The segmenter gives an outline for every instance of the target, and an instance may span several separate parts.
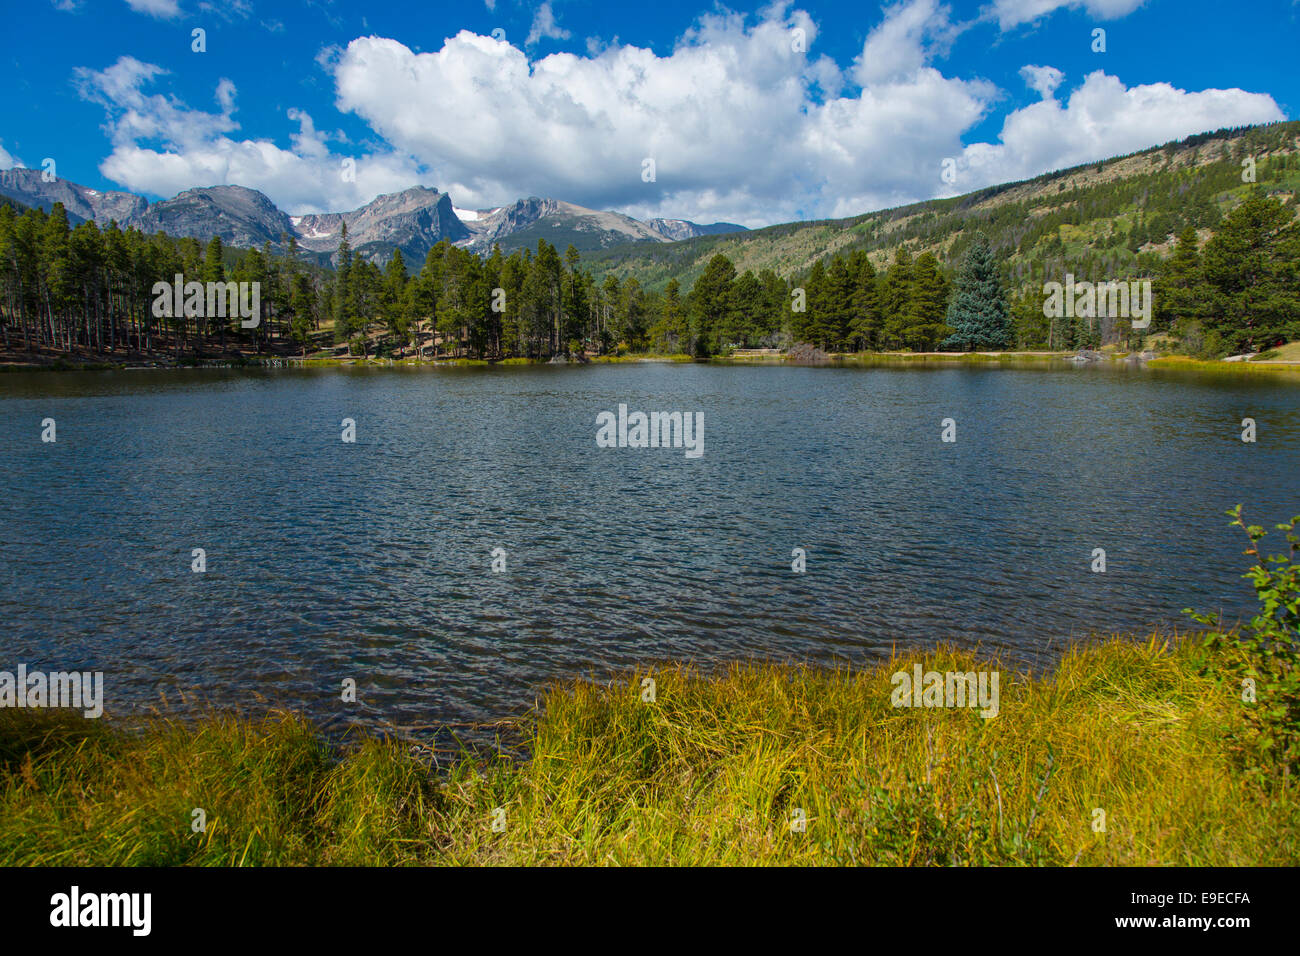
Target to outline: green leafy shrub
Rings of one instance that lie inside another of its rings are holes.
[[[1242,700],[1247,706],[1245,729],[1233,735],[1233,741],[1252,773],[1288,772],[1300,771],[1300,567],[1295,560],[1300,538],[1296,533],[1300,515],[1274,527],[1283,532],[1289,547],[1287,554],[1262,555],[1259,543],[1268,533],[1262,526],[1244,524],[1241,504],[1228,512],[1234,526],[1242,528],[1251,543],[1245,554],[1257,560],[1244,576],[1252,581],[1261,609],[1242,627],[1224,632],[1218,616],[1185,611],[1195,620],[1213,628],[1204,643],[1212,650],[1233,650],[1241,653],[1229,656],[1231,671],[1242,681]]]

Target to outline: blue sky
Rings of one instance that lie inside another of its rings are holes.
[[[488,208],[533,194],[648,216],[763,223],[854,213],[1028,176],[1223,126],[1292,118],[1299,109],[1300,6],[1290,0],[1231,4],[1183,0],[996,0],[971,3],[906,0],[887,5],[828,2],[711,5],[670,0],[634,5],[578,0],[441,3],[273,3],[266,0],[30,0],[7,9],[0,83],[0,166],[56,160],[58,176],[99,189],[124,188],[158,199],[193,186],[234,183],[260,189],[291,214],[346,209],[417,183],[448,190],[458,208]],[[193,29],[206,30],[206,52],[192,52]],[[1105,29],[1105,52],[1093,51],[1093,29]]]

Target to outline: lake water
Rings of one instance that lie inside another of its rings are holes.
[[[110,713],[176,703],[179,688],[212,705],[302,710],[329,724],[352,719],[377,727],[517,715],[551,679],[602,676],[672,658],[711,663],[745,657],[865,665],[900,647],[947,641],[998,648],[1014,660],[1041,664],[1068,642],[1091,634],[1181,628],[1185,606],[1239,615],[1251,608],[1240,534],[1222,513],[1241,501],[1251,522],[1269,525],[1300,511],[1300,386],[1292,380],[1113,368],[792,368],[641,364],[612,366],[259,371],[195,370],[0,374],[0,581],[1,668],[103,670]],[[691,460],[679,449],[597,448],[596,416],[623,403],[634,410],[702,412],[705,453]],[[361,701],[349,708],[338,702],[341,680],[355,678]],[[1242,418],[1257,420],[1258,443],[1240,441]],[[191,549],[206,549],[207,572],[191,572]],[[42,419],[56,419],[57,442],[41,442]],[[941,419],[955,419],[957,442],[941,442]],[[793,548],[806,549],[806,573],[791,571]],[[342,419],[356,420],[356,443],[341,441]],[[1093,548],[1105,548],[1107,572],[1093,573]],[[492,572],[492,549],[505,549],[506,572]]]

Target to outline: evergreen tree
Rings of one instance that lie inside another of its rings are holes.
[[[306,355],[306,347],[310,339],[311,332],[316,323],[316,296],[309,276],[300,272],[293,275],[290,299],[291,318],[290,323],[290,332],[294,340],[300,344],[304,358]]]
[[[1153,286],[1153,314],[1152,331],[1186,330],[1191,324],[1204,318],[1206,306],[1211,293],[1206,286],[1198,246],[1197,232],[1195,226],[1187,226],[1179,236],[1169,258],[1163,262]]]
[[[1203,256],[1204,274],[1215,294],[1208,323],[1231,352],[1255,351],[1300,334],[1300,225],[1295,221],[1293,210],[1255,188],[1245,201],[1224,219],[1214,237],[1207,243]]]
[[[846,349],[851,333],[851,325],[854,315],[855,278],[844,258],[836,256],[827,271],[825,292],[822,305],[821,325],[823,332],[823,349],[829,351],[842,351]]]
[[[735,278],[735,268],[731,261],[723,254],[715,254],[710,260],[702,274],[694,285],[689,296],[692,325],[692,354],[699,358],[707,358],[717,350],[716,329],[724,320],[731,307],[732,284]]]
[[[827,330],[826,315],[831,306],[830,299],[830,285],[824,260],[818,259],[813,265],[802,285],[805,293],[805,312],[791,312],[791,330],[793,339],[797,342],[803,342],[821,347],[826,344]]]
[[[935,348],[938,342],[952,330],[944,321],[948,303],[948,282],[939,269],[938,261],[932,253],[926,252],[919,256],[915,262],[910,293],[904,316],[903,337],[905,345],[913,351],[929,351]]]
[[[353,255],[347,237],[347,225],[343,223],[341,229],[341,236],[336,255],[336,273],[333,297],[335,342],[347,342],[352,335],[357,317],[353,289]]]
[[[778,276],[770,269],[763,269],[758,276],[762,291],[763,308],[759,338],[755,344],[760,347],[770,348],[777,345],[784,330],[790,311],[790,289],[786,281]]]
[[[395,249],[393,255],[386,265],[380,299],[381,312],[389,331],[403,341],[408,338],[410,317],[410,300],[407,293],[408,276],[404,260],[400,249]]]
[[[662,300],[661,317],[655,328],[654,338],[656,346],[666,353],[676,353],[685,349],[689,338],[689,330],[686,309],[681,297],[679,282],[675,279],[671,279],[666,286]]]
[[[636,278],[630,276],[622,285],[617,312],[620,317],[619,338],[634,352],[644,351],[646,346],[647,326],[644,295],[640,284]]]
[[[879,301],[883,317],[881,346],[886,349],[896,349],[904,346],[904,333],[907,322],[907,308],[912,296],[913,260],[907,247],[903,245],[896,250],[894,262],[890,265],[880,286]]]
[[[1053,320],[1046,315],[1044,307],[1045,296],[1040,285],[1031,284],[1019,295],[1012,299],[1011,306],[1011,314],[1014,331],[1015,344],[1020,348],[1032,350],[1051,349],[1054,344],[1053,338],[1056,331]]]
[[[954,330],[940,345],[940,349],[967,351],[1008,349],[1011,345],[1012,333],[1008,301],[1002,284],[999,267],[986,237],[980,234],[975,237],[967,251],[956,280],[952,300],[947,310],[946,323]]]
[[[857,250],[850,256],[849,269],[853,277],[853,289],[851,301],[850,337],[853,347],[860,350],[878,349],[882,327],[882,318],[880,312],[878,280],[876,271],[865,251]]]

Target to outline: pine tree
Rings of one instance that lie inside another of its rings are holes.
[[[852,343],[859,349],[870,350],[878,347],[882,326],[879,302],[879,294],[877,273],[866,253],[860,250],[853,252],[848,267],[854,278],[851,306],[852,318],[850,324]]]
[[[353,255],[347,237],[347,225],[343,223],[341,229],[341,236],[336,255],[336,275],[333,300],[335,342],[347,342],[351,334],[356,316],[353,292]]]
[[[914,351],[928,351],[933,349],[939,341],[951,331],[944,319],[948,304],[948,282],[939,269],[938,261],[932,253],[925,252],[915,260],[911,292],[906,306],[903,336],[906,346]]]
[[[382,289],[380,293],[380,306],[382,314],[389,331],[403,341],[407,339],[409,330],[409,300],[406,289],[408,278],[405,262],[400,249],[396,249],[385,267]]]
[[[1266,348],[1300,332],[1300,295],[1297,256],[1300,251],[1300,226],[1294,219],[1294,211],[1256,187],[1244,202],[1228,215],[1202,253],[1205,278],[1216,294],[1208,324],[1218,333],[1226,347],[1233,352]]]
[[[913,270],[913,260],[907,247],[903,245],[896,251],[894,261],[888,269],[880,286],[879,300],[883,317],[882,328],[882,346],[887,349],[900,348],[904,345],[904,332],[907,320],[906,313],[912,290]]]
[[[967,251],[955,283],[954,293],[946,314],[946,322],[954,331],[940,343],[940,349],[957,351],[1000,350],[1010,348],[1012,337],[1009,304],[1001,280],[999,266],[985,235],[977,234]]]
[[[758,276],[763,292],[763,309],[760,330],[760,336],[756,344],[761,347],[775,347],[778,343],[791,313],[790,308],[791,301],[789,284],[770,269],[762,269]]]
[[[825,262],[819,258],[813,265],[803,284],[805,292],[805,311],[801,313],[792,313],[792,333],[796,342],[804,342],[823,347],[827,336],[827,313],[830,307],[830,288]]]
[[[290,300],[292,315],[290,329],[292,337],[300,344],[303,356],[306,356],[306,347],[316,320],[316,309],[315,296],[310,277],[304,273],[298,272],[293,275]]]
[[[855,288],[855,278],[844,258],[836,256],[827,272],[827,285],[823,305],[822,325],[825,342],[822,347],[827,350],[841,351],[846,349],[851,333],[851,324],[854,316],[853,303]]]
[[[665,289],[662,301],[660,322],[657,324],[654,336],[656,345],[666,353],[680,352],[684,349],[689,335],[686,311],[680,292],[680,285],[676,279],[671,279]]]
[[[734,264],[724,255],[716,253],[710,260],[702,274],[694,285],[689,296],[693,338],[692,351],[697,358],[706,358],[717,350],[716,331],[731,307],[731,295],[735,274]]]
[[[1199,253],[1197,232],[1195,226],[1187,226],[1178,237],[1170,257],[1162,263],[1153,286],[1153,331],[1184,330],[1204,317],[1211,292],[1206,287]]]
[[[619,338],[628,345],[630,352],[644,351],[647,328],[644,295],[640,284],[635,277],[629,277],[622,285],[619,301],[618,313],[621,317],[620,332]]]

